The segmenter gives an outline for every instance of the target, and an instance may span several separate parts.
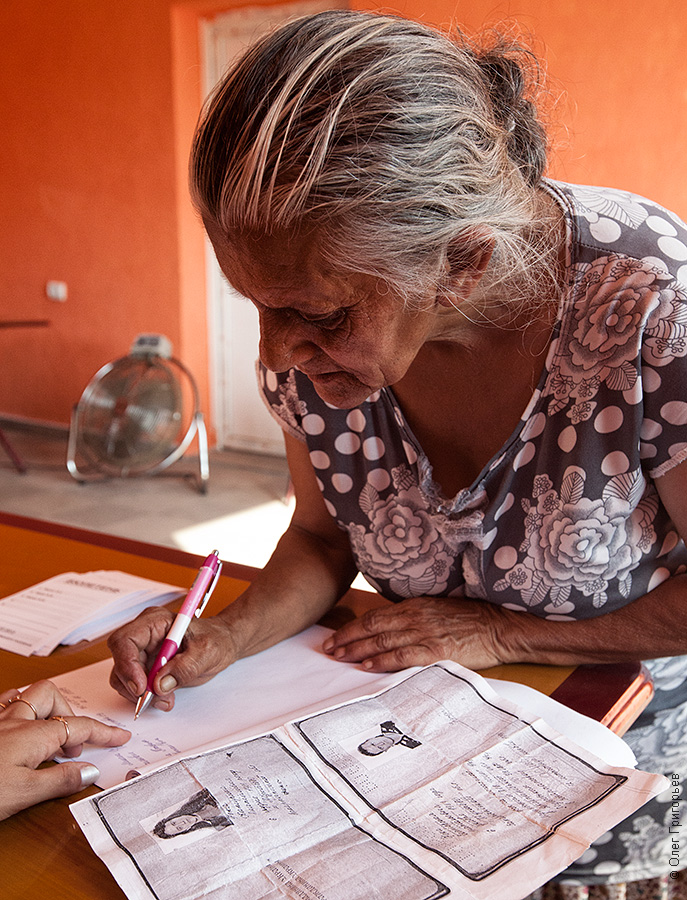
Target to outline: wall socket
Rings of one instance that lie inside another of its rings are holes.
[[[66,301],[68,294],[68,288],[66,282],[54,280],[51,280],[46,283],[46,294],[48,298],[57,301],[62,302]]]

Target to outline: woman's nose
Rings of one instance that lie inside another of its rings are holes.
[[[283,372],[308,360],[317,352],[316,346],[308,339],[299,323],[277,310],[260,310],[260,332],[259,353],[261,362],[270,370],[276,372]]]

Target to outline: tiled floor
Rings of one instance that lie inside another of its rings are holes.
[[[287,464],[283,458],[225,451],[210,453],[210,477],[206,494],[201,494],[187,475],[197,474],[197,461],[191,454],[158,475],[133,478],[124,478],[80,484],[71,477],[66,468],[67,433],[0,422],[6,436],[27,465],[27,474],[19,474],[0,446],[0,510],[178,548],[203,555],[216,547],[224,559],[257,566],[264,564],[290,519],[292,508],[285,500],[288,484]]]

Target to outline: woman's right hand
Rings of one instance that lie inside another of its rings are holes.
[[[237,659],[237,651],[231,630],[221,617],[192,619],[179,652],[157,673],[153,687],[155,695],[152,705],[167,712],[174,707],[174,692],[177,687],[187,687],[205,683]],[[118,629],[108,638],[108,646],[113,657],[114,666],[110,676],[110,684],[120,695],[134,703],[145,692],[148,673],[175,618],[174,614],[165,608],[154,607],[145,610],[137,618]]]

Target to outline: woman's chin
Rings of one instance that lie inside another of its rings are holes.
[[[320,398],[333,407],[344,409],[350,409],[358,406],[368,398],[373,391],[369,386],[365,385],[352,375],[345,372],[333,372],[314,376],[308,376]]]

